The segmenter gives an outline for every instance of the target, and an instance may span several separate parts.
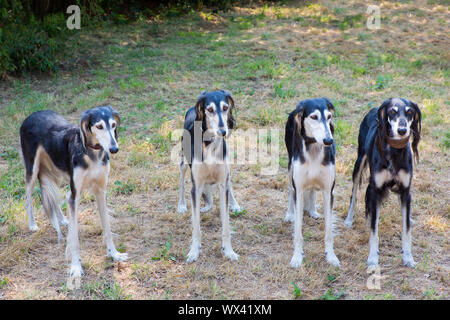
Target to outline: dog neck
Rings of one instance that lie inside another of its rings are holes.
[[[389,137],[385,138],[387,139],[387,143],[393,148],[397,149],[401,149],[405,148],[408,144],[409,140],[409,136],[405,138],[397,140],[398,139],[393,139]]]

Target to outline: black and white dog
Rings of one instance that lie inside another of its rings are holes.
[[[358,142],[358,155],[353,172],[353,187],[348,214],[344,223],[348,228],[352,226],[358,188],[362,181],[362,175],[368,164],[370,171],[370,176],[365,198],[366,217],[370,218],[371,233],[370,238],[370,252],[367,262],[369,266],[377,266],[379,258],[378,247],[379,241],[378,232],[379,210],[381,202],[390,189],[398,194],[401,205],[402,219],[402,242],[403,264],[413,268],[415,264],[411,251],[411,220],[410,216],[411,202],[410,190],[413,172],[413,161],[409,141],[412,135],[412,149],[418,162],[419,156],[417,148],[420,140],[421,124],[421,113],[419,107],[414,102],[400,98],[391,98],[383,102],[380,107],[372,109],[364,118],[360,126]]]
[[[193,228],[191,248],[187,257],[187,262],[197,261],[201,247],[200,212],[206,212],[212,208],[212,200],[211,185],[217,184],[219,188],[220,214],[222,223],[222,248],[224,255],[232,260],[237,260],[238,256],[233,250],[231,244],[231,235],[229,223],[228,207],[229,203],[233,211],[240,211],[241,209],[235,199],[232,190],[229,165],[227,161],[227,149],[225,139],[235,127],[235,121],[232,113],[234,106],[234,101],[230,93],[224,90],[209,92],[203,92],[199,97],[196,104],[187,111],[184,124],[184,133],[182,139],[182,159],[180,165],[180,176],[178,212],[183,213],[187,211],[184,195],[184,179],[188,164],[191,170],[192,188],[191,192],[192,214],[192,224]],[[206,207],[200,209],[200,198],[202,194],[206,203]]]
[[[61,210],[61,198],[59,194],[58,187],[64,177],[70,181],[70,190],[67,194],[69,213],[69,224],[66,253],[70,253],[72,259],[71,263],[70,276],[79,279],[82,274],[82,269],[79,248],[77,211],[83,189],[89,189],[95,194],[100,214],[108,256],[116,260],[127,260],[127,254],[118,252],[113,243],[106,203],[106,188],[110,169],[109,154],[118,152],[117,131],[120,121],[118,113],[109,106],[88,109],[81,116],[80,127],[74,125],[61,116],[50,110],[40,111],[34,113],[25,119],[20,129],[20,138],[24,163],[26,171],[26,209],[28,214],[30,231],[38,230],[34,219],[32,205],[32,193],[36,179],[40,182],[42,205],[53,226],[58,234],[58,240],[61,239],[60,224],[68,224]]]
[[[334,252],[333,243],[333,191],[335,183],[335,144],[333,139],[334,129],[332,118],[334,107],[328,99],[324,98],[301,100],[294,111],[290,113],[286,124],[285,141],[289,157],[288,174],[289,187],[288,198],[288,208],[285,219],[287,221],[294,221],[294,252],[290,264],[295,268],[302,264],[303,256],[303,238],[302,234],[303,210],[308,211],[312,218],[321,217],[316,211],[315,203],[316,199],[315,192],[320,189],[323,193],[325,224],[325,249],[327,261],[334,266],[339,266],[340,263]]]

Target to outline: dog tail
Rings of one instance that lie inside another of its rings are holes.
[[[39,178],[41,195],[41,200],[43,208],[46,214],[50,220],[53,226],[58,233],[59,238],[61,235],[59,229],[59,223],[57,219],[56,214],[60,208],[62,201],[62,197],[57,183],[58,179],[47,170],[42,170],[39,174]]]

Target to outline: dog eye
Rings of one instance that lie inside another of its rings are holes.
[[[318,120],[318,116],[317,115],[313,115],[312,114],[311,119],[316,120]]]
[[[100,124],[101,125],[97,125],[96,128],[100,130],[104,129],[102,128],[104,127]]]
[[[207,108],[207,111],[211,113],[214,111],[212,107],[208,107],[210,108]]]

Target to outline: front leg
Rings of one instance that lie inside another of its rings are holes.
[[[100,215],[103,232],[103,238],[106,245],[107,251],[107,256],[111,258],[116,261],[127,261],[128,257],[127,253],[121,253],[117,251],[113,241],[112,236],[110,225],[109,216],[107,212],[106,191],[106,185],[105,188],[101,188],[95,191],[94,194],[95,195]]]
[[[298,178],[297,176],[294,180],[295,189],[294,187],[295,197],[294,199],[295,203],[295,207],[294,230],[294,252],[290,264],[294,268],[298,268],[302,264],[303,256],[303,247],[302,224],[303,219],[304,199],[304,191],[302,186],[296,181]]]
[[[69,277],[67,285],[70,289],[78,289],[80,286],[80,280],[83,273],[79,249],[78,224],[78,216],[77,212],[80,199],[82,185],[82,181],[83,177],[80,175],[76,175],[71,181],[71,192],[68,203],[69,213],[69,222],[68,229],[66,253],[66,258],[69,254],[71,258],[71,263]]]
[[[370,228],[371,230],[369,244],[369,256],[367,260],[368,267],[374,267],[378,266],[379,258],[379,238],[378,233],[379,211],[379,200],[378,196],[379,192],[371,182],[368,187],[366,191],[366,206],[367,216],[370,220]]]
[[[184,182],[185,174],[187,169],[187,165],[184,160],[183,156],[179,167],[180,174],[179,187],[179,201],[177,211],[181,214],[185,213],[187,210],[186,201],[185,203],[184,186]]]
[[[411,221],[410,217],[411,197],[409,190],[409,188],[402,193],[400,197],[402,217],[402,245],[403,265],[413,268],[416,264],[413,258],[411,250]]]
[[[195,262],[198,258],[201,247],[201,240],[200,217],[200,197],[202,194],[203,188],[203,184],[198,184],[193,175],[192,174],[192,184],[193,184],[191,192],[192,216],[192,241],[190,250],[187,256],[187,263]]]
[[[341,266],[340,265],[340,261],[336,256],[334,252],[333,241],[334,240],[333,227],[334,220],[332,207],[333,199],[333,192],[332,188],[323,192],[324,205],[325,227],[325,248],[326,258],[329,263],[337,267]]]
[[[228,203],[229,190],[226,183],[219,183],[220,213],[221,218],[222,222],[222,250],[225,256],[233,260],[238,260],[238,255],[233,251],[231,243],[231,234],[229,222]]]

